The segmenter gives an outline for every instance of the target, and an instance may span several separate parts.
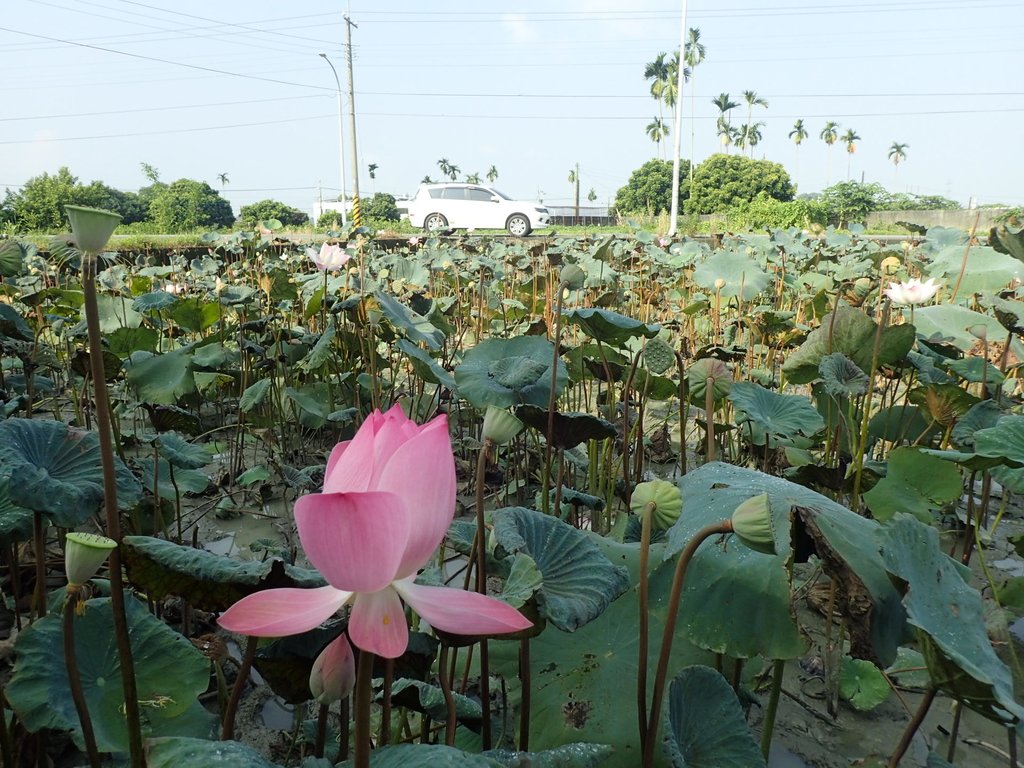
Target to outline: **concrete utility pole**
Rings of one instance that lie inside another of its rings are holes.
[[[361,206],[359,190],[359,169],[357,149],[353,72],[353,52],[351,38],[351,29],[357,26],[347,14],[343,16],[346,23],[346,49],[350,129],[353,196],[353,208],[352,213],[353,221],[356,226],[361,226]]]
[[[341,220],[343,229],[347,229],[347,217],[345,199],[345,190],[346,184],[343,127],[343,105],[341,85],[335,67],[325,53],[318,53],[329,65],[336,83],[338,134],[339,148],[339,160],[341,191],[340,197],[341,205]],[[321,216],[323,211],[321,197]]]
[[[675,110],[674,147],[672,183],[672,197],[669,236],[674,236],[677,232],[680,190],[680,184],[679,177],[681,164],[680,160],[681,150],[682,114],[683,91],[685,79],[685,48],[687,32],[687,0],[682,0],[682,10],[677,87]]]

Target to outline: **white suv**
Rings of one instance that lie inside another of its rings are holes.
[[[515,201],[492,187],[465,183],[422,184],[416,195],[408,204],[408,216],[412,225],[433,231],[451,228],[504,229],[514,236],[527,236],[533,229],[548,226],[550,222],[549,212],[541,203],[530,201]]]

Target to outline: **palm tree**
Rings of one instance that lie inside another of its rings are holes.
[[[375,180],[375,176],[376,172],[379,168],[379,165],[375,163],[370,163],[368,166],[368,170],[369,176],[371,180]]]
[[[754,106],[762,106],[766,108],[769,106],[768,101],[762,97],[759,97],[756,91],[748,90],[743,92],[742,95],[748,107],[748,119],[747,124],[752,126],[752,111]]]
[[[906,159],[906,150],[909,146],[909,144],[896,142],[894,141],[889,150],[888,157],[893,163],[895,167],[897,176],[899,164]]]
[[[229,181],[228,172],[223,172],[216,175],[221,184],[223,189]]]
[[[716,133],[721,139],[723,145],[728,153],[728,148],[731,141],[731,127],[729,117],[729,112],[740,104],[732,101],[728,93],[722,92],[719,96],[711,101],[719,109],[720,114],[716,122]]]
[[[788,135],[793,141],[796,147],[796,176],[799,181],[799,148],[803,141],[808,135],[803,119],[798,119],[794,124],[793,128]]]
[[[592,203],[597,200],[597,194],[595,189],[591,188],[588,193],[587,197],[588,201]]]
[[[847,180],[850,180],[850,170],[853,152],[854,154],[856,150],[856,143],[854,143],[862,138],[851,128],[840,138],[846,145],[846,150],[848,154],[848,167]]]
[[[486,178],[493,184],[495,182],[499,175],[498,171],[495,165],[492,164],[486,174]]]
[[[421,180],[420,184],[433,184],[435,183],[433,179],[428,175],[425,175]]]
[[[828,161],[825,186],[829,187],[829,181],[831,165],[831,153],[832,147],[838,138],[838,133],[836,129],[840,126],[837,122],[828,121],[819,134],[819,137],[825,142],[828,147]]]
[[[706,54],[705,46],[700,41],[700,28],[689,28],[687,37],[684,47],[684,59],[691,72],[691,86],[690,90],[691,100],[691,118],[690,122],[691,130],[689,159],[690,163],[689,172],[691,185],[693,181],[694,165],[695,111],[695,89],[692,84],[696,67],[703,62]]]
[[[466,183],[475,184],[481,183],[481,177],[479,173],[475,172],[474,173],[467,175],[465,179]]]
[[[659,105],[659,117],[663,118],[663,112],[662,108],[665,85],[669,77],[669,66],[666,61],[667,53],[661,52],[653,61],[646,63],[644,71],[644,79],[651,81],[650,90],[651,96],[657,100]]]
[[[662,155],[661,147],[663,140],[669,135],[669,130],[662,118],[656,116],[651,123],[646,126],[646,132],[650,139],[657,144],[659,159]]]
[[[447,158],[441,158],[437,163],[443,175],[448,176],[453,181],[455,181],[460,171],[460,169],[455,165],[449,162]]]
[[[761,128],[765,126],[764,122],[758,121],[758,122],[746,125],[745,140],[750,149],[750,157],[753,158],[753,148],[760,142],[763,137]]]
[[[678,51],[672,55],[674,56],[669,64],[669,68],[668,76],[662,89],[662,99],[667,107],[671,108],[675,107],[678,95],[679,56]],[[683,73],[684,81],[689,81],[691,73],[689,67],[684,67]]]

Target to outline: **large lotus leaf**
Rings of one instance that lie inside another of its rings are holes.
[[[0,240],[0,277],[14,277],[21,274],[25,259],[30,255],[34,255],[37,251],[36,245],[12,239]]]
[[[878,667],[869,661],[844,657],[841,666],[839,685],[839,695],[859,711],[868,711],[878,706],[888,698],[891,691],[889,683]]]
[[[1016,466],[1024,465],[1024,415],[1003,415],[997,420],[994,426],[976,431],[973,436],[975,452],[981,456],[1006,458]]]
[[[34,339],[34,335],[31,329],[15,308],[5,303],[0,303],[0,336],[4,336],[14,340],[30,342]]]
[[[168,595],[181,596],[201,610],[222,611],[252,592],[275,587],[321,587],[326,583],[316,572],[284,564],[278,560],[267,562],[241,561],[160,539],[143,536],[126,536],[123,540],[123,558],[131,580],[152,598],[158,600]]]
[[[956,227],[948,227],[936,226],[927,229],[926,238],[922,245],[922,249],[932,254],[937,254],[950,247],[961,246],[961,255],[963,246],[967,245],[969,235],[963,230]]]
[[[447,708],[444,693],[440,687],[420,680],[403,678],[394,680],[391,691],[394,704],[427,714],[439,721],[446,720]],[[479,701],[453,691],[457,719],[461,721],[471,720],[482,721],[482,708]]]
[[[473,754],[455,748],[442,745],[406,744],[384,746],[374,750],[370,757],[370,768],[502,768],[506,764],[481,754]],[[355,768],[354,758],[338,764],[337,768]]]
[[[807,383],[818,378],[820,365],[824,357],[838,352],[843,354],[862,370],[870,370],[878,324],[862,311],[840,303],[835,311],[824,316],[819,327],[810,333],[801,346],[791,354],[783,365],[783,371],[791,383]],[[913,346],[916,328],[912,325],[888,325],[882,332],[879,348],[879,364],[884,365],[892,364],[904,358]]]
[[[875,519],[885,522],[899,513],[910,513],[925,523],[934,520],[934,512],[959,498],[963,490],[963,481],[959,472],[941,459],[925,453],[915,447],[900,447],[889,453],[886,477],[882,478],[863,496]]]
[[[430,350],[438,350],[444,342],[445,334],[439,329],[432,325],[428,319],[403,305],[384,292],[377,292],[375,296],[384,315],[396,330],[403,331],[411,341],[425,344]]]
[[[130,598],[125,605],[132,650],[144,737],[168,735],[208,736],[215,719],[195,701],[209,686],[210,662],[185,638],[151,614],[142,603]],[[30,732],[45,728],[69,731],[80,749],[84,747],[78,716],[68,691],[68,680],[64,658],[61,616],[52,614],[36,622],[18,636],[15,645],[16,661],[13,673],[4,693]],[[91,715],[97,746],[103,752],[125,752],[128,748],[128,734],[122,709],[124,705],[119,656],[114,634],[112,610],[109,597],[86,601],[83,615],[75,617],[75,647],[83,694]]]
[[[542,576],[542,583],[537,593],[538,607],[541,615],[563,631],[572,632],[597,618],[629,585],[626,569],[612,564],[587,534],[553,517],[520,506],[496,510],[493,514],[496,555],[500,558],[522,552],[533,559]]]
[[[687,369],[686,373],[691,402],[702,407],[706,406],[707,388],[710,382],[713,403],[721,403],[731,390],[733,382],[732,373],[724,362],[715,358],[705,357],[697,360]]]
[[[768,287],[772,280],[771,276],[746,254],[734,251],[719,250],[697,267],[693,275],[694,283],[712,293],[719,292],[722,297],[729,298],[738,297],[745,301],[753,300]],[[716,285],[716,281],[724,281],[724,285],[719,289]]]
[[[261,404],[264,400],[273,382],[271,378],[263,378],[248,386],[242,394],[239,400],[239,408],[245,412],[249,412]]]
[[[940,432],[940,425],[933,421],[924,409],[919,406],[902,404],[881,409],[870,419],[868,429],[871,437],[894,443],[926,444]]]
[[[277,764],[270,762],[254,749],[236,741],[225,741],[180,737],[163,737],[146,740],[146,768],[187,768],[191,766],[201,766],[205,768],[280,768]]]
[[[332,620],[304,633],[282,637],[260,643],[254,658],[254,666],[272,690],[286,702],[292,704],[301,704],[310,700],[312,696],[309,686],[309,678],[314,661],[323,649],[344,630],[340,620]]]
[[[98,510],[103,499],[102,463],[98,434],[71,428],[60,422],[12,418],[0,422],[0,473],[16,479],[8,488],[10,499],[14,504],[43,513],[60,527],[75,528]],[[139,483],[118,458],[114,457],[119,503],[129,507],[140,495]]]
[[[541,752],[517,752],[506,750],[492,750],[483,754],[491,758],[507,768],[596,768],[606,763],[613,753],[613,748],[607,745],[590,743],[576,743]]]
[[[562,413],[555,411],[553,424],[552,445],[562,448],[571,448],[585,441],[613,438],[617,435],[616,426],[607,421],[593,415],[582,413]],[[546,408],[528,405],[516,408],[516,416],[528,426],[538,429],[542,434],[547,434],[549,413]]]
[[[966,269],[961,280],[958,296],[962,298],[980,293],[1000,290],[1012,281],[1024,275],[1024,264],[1012,256],[1000,253],[995,248],[984,246],[973,246],[967,254]],[[951,293],[962,268],[965,246],[952,246],[942,250],[926,267],[926,275],[931,278],[944,279]]]
[[[154,352],[161,337],[160,332],[153,328],[141,326],[137,328],[122,328],[104,336],[108,343],[107,350],[122,358],[128,358],[134,353],[139,351]]]
[[[452,374],[441,366],[439,362],[425,351],[406,339],[398,339],[397,344],[398,349],[408,356],[410,364],[418,376],[425,381],[443,386],[450,390],[454,390],[456,386],[455,380]]]
[[[140,353],[132,357],[132,364],[126,374],[126,380],[136,391],[139,401],[146,403],[160,405],[174,405],[184,396],[193,393],[196,389],[191,348],[181,348],[167,353],[142,357]]]
[[[194,332],[201,332],[213,326],[222,317],[223,309],[218,301],[208,301],[198,296],[182,298],[175,304],[168,314],[169,318],[184,329]]]
[[[285,387],[284,394],[292,401],[297,418],[302,425],[311,429],[319,429],[327,423],[331,411],[330,402],[331,390],[325,382],[311,382],[299,388]]]
[[[855,363],[842,353],[833,353],[822,358],[819,364],[819,371],[826,393],[834,397],[854,397],[862,395],[867,391],[869,382],[868,377]]]
[[[881,529],[878,536],[887,570],[905,585],[904,603],[909,622],[928,638],[922,647],[934,683],[954,698],[960,698],[987,716],[1007,722],[1024,719],[1024,708],[1015,701],[1011,671],[996,655],[985,628],[984,608],[980,594],[966,583],[958,565],[942,551],[937,531],[908,515],[901,515]]]
[[[210,483],[209,476],[197,470],[179,468],[175,469],[161,456],[157,462],[151,456],[134,460],[141,472],[141,481],[146,490],[155,491],[162,498],[173,502],[178,496],[188,493],[196,494],[201,493],[207,489]]]
[[[141,313],[163,310],[177,303],[178,299],[175,295],[163,290],[156,290],[137,296],[132,303],[132,308]]]
[[[32,537],[34,513],[30,509],[17,505],[11,501],[9,493],[10,477],[0,476],[0,546],[7,547],[14,543],[28,540]]]
[[[700,665],[683,668],[669,685],[664,721],[664,745],[674,768],[757,768],[767,764],[747,725],[741,705],[729,683],[714,669]]]
[[[715,462],[704,465],[680,479],[684,510],[669,532],[667,557],[676,557],[697,531],[710,524],[730,519],[736,506],[767,491],[774,521],[776,556],[756,552],[734,539],[712,538],[701,545],[689,566],[680,607],[680,632],[696,645],[737,658],[747,658],[760,655],[770,659],[796,658],[806,650],[806,643],[799,630],[792,605],[786,563],[790,553],[790,516],[793,505],[804,503],[813,504],[824,498],[802,487],[762,473]],[[758,626],[758,632],[750,632],[750,626]]]
[[[485,340],[466,351],[464,359],[455,369],[454,376],[460,396],[476,407],[482,409],[489,405],[504,407],[525,403],[547,407],[551,387],[552,373],[551,368],[554,357],[554,345],[546,339],[538,336],[520,336],[507,339],[494,338]],[[569,378],[564,364],[559,358],[554,379],[556,394],[561,392]]]
[[[199,469],[210,463],[212,459],[210,452],[205,446],[189,442],[174,432],[166,432],[159,435],[156,440],[161,456],[174,466],[185,469]]]
[[[105,334],[111,333],[120,328],[137,328],[142,324],[143,316],[132,308],[132,299],[100,293],[96,295],[100,328],[101,332]],[[81,310],[81,319],[85,320],[85,310],[84,305]]]
[[[995,316],[1006,330],[1019,334],[1024,333],[1024,302],[1016,300],[1003,298],[997,295],[990,295],[983,298],[982,303],[992,309]]]
[[[573,633],[546,631],[531,640],[531,722],[530,745],[536,749],[550,749],[594,737],[615,749],[606,764],[610,768],[635,768],[641,761],[635,710],[635,685],[639,652],[638,613],[639,543],[625,544],[587,533],[612,563],[627,567],[630,587],[597,618]],[[652,545],[650,558],[649,613],[648,681],[656,668],[674,567],[673,562],[663,562],[664,545]],[[490,640],[492,668],[505,677],[515,696],[519,642]],[[712,655],[693,647],[680,632],[676,634],[669,667],[669,676],[686,665],[711,663]],[[664,766],[669,763],[658,753],[654,764]]]
[[[1004,334],[1004,329],[996,318],[959,306],[948,304],[942,304],[916,308],[914,314],[914,323],[919,334],[926,338],[935,336],[951,339],[952,344],[964,351],[970,350],[979,340],[966,329],[978,326],[985,328],[990,338],[1001,338]]]
[[[729,396],[737,410],[736,422],[744,431],[744,425],[753,424],[761,428],[768,436],[789,439],[799,436],[810,437],[824,428],[824,420],[807,397],[795,394],[784,394],[771,391],[756,383],[736,382],[732,386]]]
[[[660,331],[660,325],[650,325],[606,309],[593,308],[572,309],[564,314],[565,318],[571,323],[578,326],[589,336],[600,342],[622,348],[631,338],[654,338]]]

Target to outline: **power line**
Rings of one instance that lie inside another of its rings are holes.
[[[57,119],[129,114],[162,111],[175,111],[185,109],[232,106],[273,102],[301,100],[325,98],[319,95],[284,97],[200,104],[167,106],[91,112],[12,117],[0,117],[0,122]]]

